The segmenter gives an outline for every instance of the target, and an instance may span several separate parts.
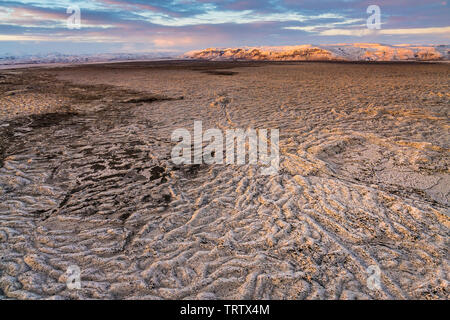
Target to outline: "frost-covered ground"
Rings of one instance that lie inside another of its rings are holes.
[[[0,72],[0,297],[26,299],[46,298],[233,299],[448,299],[449,190],[449,72],[449,64],[384,64],[205,62],[156,62],[8,71]],[[204,128],[280,128],[281,169],[278,176],[261,176],[253,166],[211,165],[175,166],[170,159],[172,131],[178,128],[192,129],[195,120],[202,120]],[[79,265],[83,289],[70,291],[66,286],[68,266]],[[381,270],[381,290],[371,290],[367,285],[370,265]]]

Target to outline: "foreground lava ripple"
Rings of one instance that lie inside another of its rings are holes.
[[[450,188],[449,63],[404,63],[372,64],[285,62],[231,62],[173,61],[169,62],[141,62],[0,71],[0,298],[33,299],[372,299],[448,299],[449,196]],[[169,156],[172,148],[171,133],[178,128],[191,128],[197,119],[206,128],[280,128],[280,169],[277,176],[262,176],[253,165],[174,165]],[[67,269],[74,264],[81,269],[81,290],[67,289]],[[371,265],[380,269],[381,286],[373,291],[367,284]]]

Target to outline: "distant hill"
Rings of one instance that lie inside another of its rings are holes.
[[[276,47],[253,47],[231,48],[211,48],[202,50],[187,52],[183,58],[214,60],[244,60],[267,61],[431,61],[450,60],[450,45],[431,46],[421,45],[392,45],[361,43],[353,44],[313,45],[286,46]]]

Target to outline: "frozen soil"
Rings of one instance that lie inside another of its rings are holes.
[[[449,145],[450,65],[409,63],[391,64],[219,62],[174,62],[128,63],[0,71],[0,298],[31,299],[362,299],[448,299],[449,194],[450,190]],[[201,120],[206,128],[280,128],[280,174],[263,177],[256,166],[208,165],[175,166],[170,160],[172,131],[178,128],[193,130],[194,120]],[[82,290],[69,290],[66,286],[68,266],[80,266]],[[367,286],[370,265],[381,269],[381,289],[372,290]]]

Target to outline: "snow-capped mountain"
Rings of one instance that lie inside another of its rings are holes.
[[[271,61],[429,61],[450,60],[450,45],[430,46],[402,45],[391,45],[360,43],[353,44],[315,45],[286,46],[278,47],[254,47],[232,48],[211,48],[203,50],[187,52],[183,58],[214,60],[248,60]]]
[[[157,53],[144,53],[140,54],[124,53],[93,54],[73,55],[55,53],[47,54],[25,55],[20,55],[6,54],[0,55],[0,65],[34,64],[63,63],[78,63],[101,62],[126,61],[131,60],[149,60],[173,57],[173,53],[159,52]]]

